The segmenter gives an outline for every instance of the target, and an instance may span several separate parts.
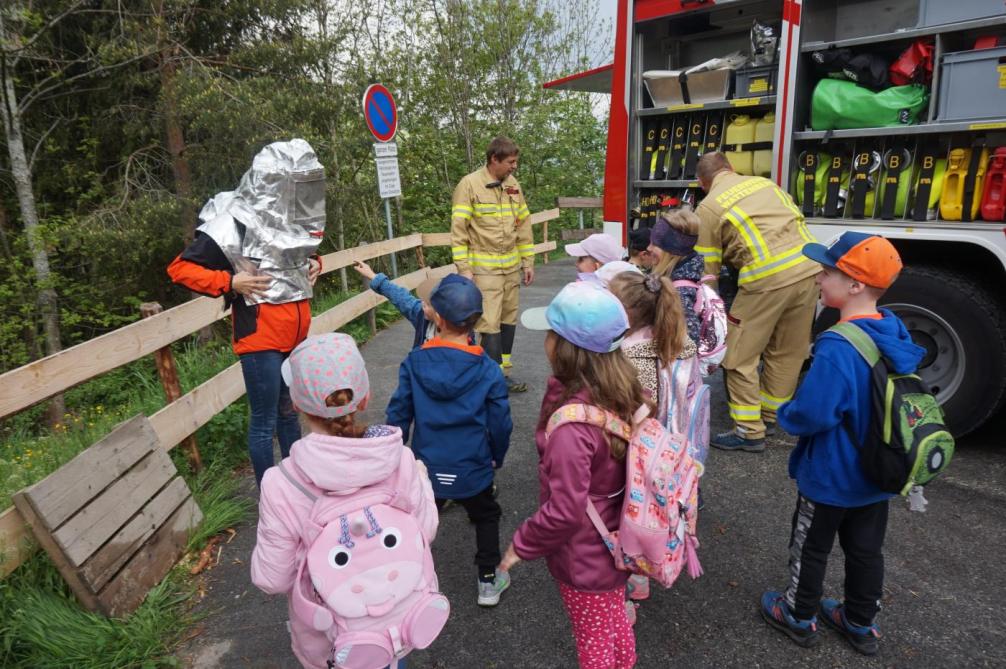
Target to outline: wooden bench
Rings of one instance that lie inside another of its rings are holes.
[[[185,550],[190,530],[203,520],[201,512],[146,417],[141,415],[122,423],[108,435],[44,479],[14,495],[14,504],[84,607],[117,618],[133,611],[143,600],[151,587],[161,581]]]
[[[560,239],[565,242],[580,241],[593,234],[602,232],[602,230],[598,228],[587,228],[583,229],[562,229],[560,232]]]

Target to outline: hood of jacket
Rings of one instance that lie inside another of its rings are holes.
[[[867,333],[877,346],[883,357],[888,360],[897,374],[914,373],[925,355],[925,349],[915,344],[902,321],[887,309],[879,308],[882,318],[878,319],[861,318],[851,321]],[[821,339],[837,339],[844,342],[846,340],[837,333],[827,332],[821,335]]]
[[[401,430],[394,427],[391,435],[371,438],[351,438],[310,433],[292,445],[289,457],[303,474],[306,479],[321,489],[341,494],[351,493],[360,488],[378,483],[388,478],[395,470],[401,461],[403,444]]]
[[[468,350],[442,346],[429,346],[413,351],[410,355],[416,381],[430,397],[439,400],[449,400],[473,389],[480,384],[482,376],[483,354],[476,354]]]

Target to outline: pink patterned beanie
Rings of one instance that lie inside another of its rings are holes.
[[[308,337],[292,351],[281,367],[283,380],[288,385],[294,406],[299,410],[310,415],[325,418],[335,418],[353,413],[369,392],[369,380],[364,361],[352,337],[342,333],[329,333]],[[335,407],[326,406],[326,399],[333,393],[344,388],[352,391],[352,400],[346,405]]]

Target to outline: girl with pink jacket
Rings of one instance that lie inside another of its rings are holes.
[[[256,544],[251,561],[251,579],[256,586],[268,594],[287,594],[290,598],[290,631],[293,651],[304,667],[323,669],[330,660],[343,667],[336,654],[340,649],[335,633],[358,633],[363,619],[372,627],[374,618],[390,619],[417,600],[427,607],[433,595],[441,598],[433,604],[446,621],[446,601],[435,591],[437,583],[428,548],[439,524],[432,488],[424,467],[403,444],[399,428],[382,425],[365,426],[355,423],[355,412],[365,409],[369,396],[369,381],[364,364],[351,336],[334,333],[308,338],[291,353],[282,370],[295,407],[302,413],[311,432],[291,446],[290,456],[266,472],[262,481]],[[334,570],[319,579],[314,560],[315,544],[326,539],[328,528],[322,534],[314,516],[318,504],[343,504],[341,508],[352,508],[352,496],[370,494],[388,483],[399,499],[390,505],[409,511],[421,536],[404,538],[398,527],[387,527],[375,505],[366,507],[358,514],[346,513],[329,522],[338,537],[340,521],[348,519],[338,544],[326,549],[321,564]],[[400,658],[415,646],[396,642],[380,665],[398,666]],[[325,581],[336,583],[335,568],[346,592],[326,591]],[[379,543],[383,552],[366,553],[367,543]],[[328,611],[334,611],[331,631],[317,621],[330,620]],[[401,546],[398,561],[389,550]],[[439,634],[427,629],[427,642]],[[343,659],[354,656],[343,645]],[[377,542],[366,541],[376,532]]]

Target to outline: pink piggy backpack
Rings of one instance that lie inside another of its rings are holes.
[[[632,427],[613,414],[598,407],[585,404],[568,404],[556,410],[548,420],[545,432],[547,438],[560,426],[569,423],[585,423],[594,425],[627,442],[625,495],[618,529],[612,532],[607,529],[592,502],[588,502],[587,513],[613,557],[618,569],[652,578],[665,587],[670,587],[686,565],[690,576],[695,579],[703,573],[696,552],[697,493],[699,469],[689,454],[685,436],[669,433],[656,419],[648,417],[644,406],[637,412]]]
[[[280,463],[279,468],[287,480],[312,500],[313,507],[301,530],[307,550],[298,567],[297,576],[290,597],[292,612],[302,623],[326,634],[333,645],[326,666],[341,669],[382,669],[412,650],[428,647],[439,635],[449,615],[449,602],[439,591],[429,543],[412,511],[404,484],[412,475],[415,462],[404,458],[396,474],[387,480],[346,495],[333,495],[295,479]]]

